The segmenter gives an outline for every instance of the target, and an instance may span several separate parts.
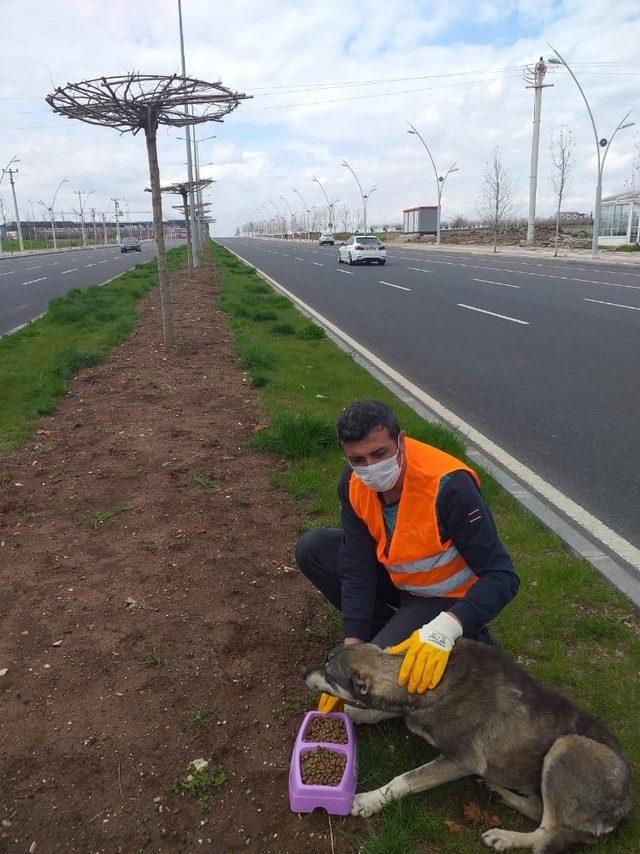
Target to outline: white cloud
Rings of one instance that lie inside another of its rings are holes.
[[[446,190],[444,216],[461,211],[474,215],[484,161],[497,143],[514,176],[526,210],[533,94],[524,88],[519,68],[549,53],[549,40],[573,63],[591,103],[601,136],[607,136],[635,100],[639,73],[640,13],[635,0],[589,0],[494,2],[396,2],[340,3],[335,0],[304,6],[284,0],[241,0],[225,5],[196,0],[182,0],[189,73],[256,95],[221,125],[197,129],[199,138],[216,132],[218,139],[201,144],[201,161],[217,163],[203,171],[218,180],[211,191],[219,233],[228,233],[258,205],[285,195],[293,207],[300,207],[290,188],[297,187],[311,205],[324,201],[313,174],[325,182],[329,193],[357,206],[357,187],[341,161],[346,157],[368,187],[375,182],[379,189],[370,202],[371,221],[399,221],[403,207],[434,201],[433,174],[418,140],[405,134],[407,119],[416,124],[427,139],[442,171],[455,159],[461,170],[452,175]],[[114,195],[128,198],[131,211],[150,211],[144,139],[54,117],[42,99],[55,84],[134,69],[157,74],[178,71],[177,4],[172,0],[113,1],[109,4],[3,0],[3,22],[0,44],[4,72],[0,80],[0,161],[3,166],[16,151],[21,159],[17,187],[22,206],[29,200],[49,199],[62,176],[71,178],[60,193],[61,210],[75,206],[72,189],[95,190],[92,199],[101,211]],[[544,91],[538,209],[543,215],[553,207],[548,185],[550,134],[566,124],[576,136],[576,169],[566,206],[591,211],[595,181],[595,155],[592,129],[577,87],[564,71],[549,76],[555,86]],[[631,168],[634,135],[628,130],[616,140],[606,164],[605,193],[622,190]],[[183,176],[184,147],[168,129],[159,138],[161,171],[166,180]],[[311,84],[423,77],[430,79],[316,90]],[[287,94],[275,87],[305,87],[309,90]],[[5,181],[0,188],[6,208],[11,205]],[[277,110],[278,105],[303,103],[307,105]],[[596,62],[621,63],[597,67]]]

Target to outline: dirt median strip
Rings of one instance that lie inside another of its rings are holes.
[[[0,556],[2,579],[0,662],[3,709],[0,744],[2,834],[27,850],[33,840],[43,852],[61,846],[70,851],[206,850],[327,851],[327,817],[313,816],[303,823],[289,811],[286,784],[289,759],[301,711],[314,701],[298,678],[299,668],[322,655],[324,627],[310,591],[293,569],[291,551],[302,519],[284,492],[271,484],[268,474],[280,467],[245,445],[262,419],[259,397],[238,367],[226,316],[214,304],[213,269],[206,264],[190,282],[183,273],[172,273],[177,345],[170,355],[163,350],[157,290],[143,298],[134,334],[111,350],[108,361],[76,375],[64,397],[22,448],[6,453],[0,461]],[[189,780],[188,766],[201,756],[211,764]]]

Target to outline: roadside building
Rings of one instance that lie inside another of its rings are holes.
[[[639,243],[640,209],[640,192],[634,191],[617,194],[603,199],[601,209],[599,237],[599,245],[606,246],[614,246],[633,243]]]
[[[437,228],[437,206],[418,206],[403,210],[403,234],[436,234]]]
[[[560,211],[560,222],[569,221],[581,221],[586,220],[590,218],[588,214],[583,212],[571,211]]]

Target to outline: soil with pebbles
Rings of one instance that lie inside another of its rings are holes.
[[[305,693],[299,668],[322,658],[326,649],[313,633],[320,625],[318,598],[293,566],[292,549],[304,524],[288,497],[270,483],[267,472],[283,463],[247,449],[246,441],[261,422],[259,394],[248,387],[236,363],[226,316],[217,309],[213,268],[205,266],[188,283],[184,273],[172,274],[177,346],[169,356],[163,351],[158,289],[141,301],[141,317],[131,338],[113,350],[111,362],[76,376],[56,412],[45,418],[27,446],[0,461],[0,665],[9,669],[0,680],[0,851],[26,851],[36,841],[38,852],[185,852],[190,851],[317,852],[330,850],[327,815],[298,816],[289,811],[287,781],[290,756],[302,715],[286,715],[285,700]],[[190,797],[170,793],[170,784],[199,756],[223,766],[228,777],[206,815]],[[204,703],[214,712],[211,725],[199,730],[188,727],[185,714]],[[101,524],[92,513],[118,510]],[[194,483],[197,475],[206,475],[208,486]],[[340,837],[339,818],[332,825]]]

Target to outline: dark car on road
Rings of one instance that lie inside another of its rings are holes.
[[[141,246],[140,241],[134,238],[127,238],[122,241],[120,245],[121,253],[132,251],[141,251]]]

